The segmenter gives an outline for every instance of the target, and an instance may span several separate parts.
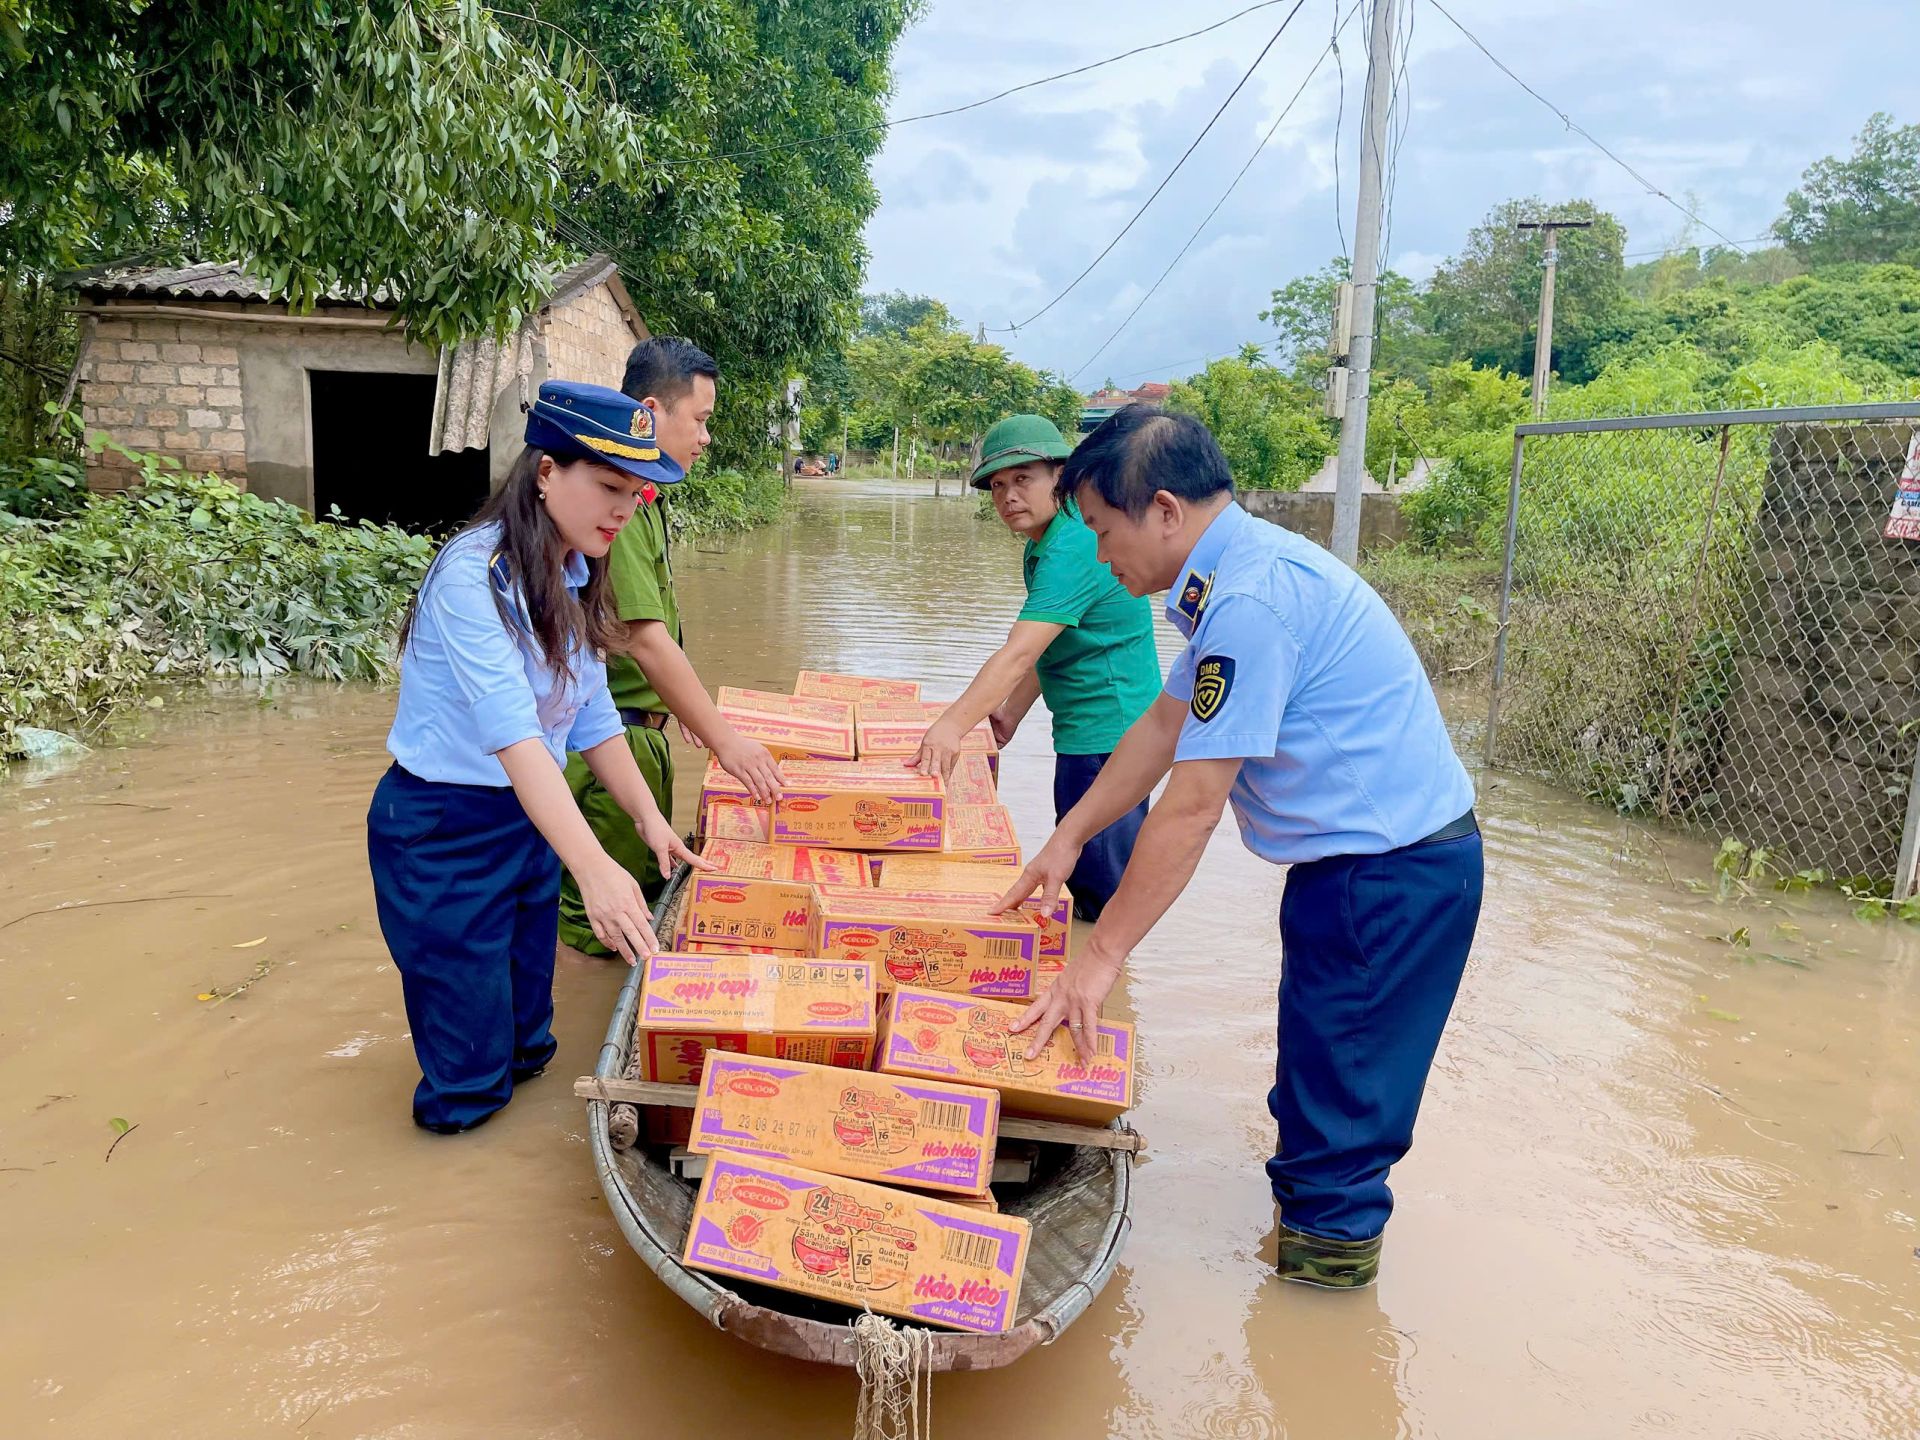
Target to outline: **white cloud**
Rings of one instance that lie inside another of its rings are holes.
[[[1920,53],[1920,8],[1905,0],[1859,0],[1844,25],[1789,0],[1703,6],[1660,0],[1562,0],[1544,30],[1537,0],[1449,0],[1449,8],[1522,77],[1652,181],[1735,240],[1763,234],[1803,169],[1821,155],[1841,151],[1875,108],[1919,120],[1901,67],[1865,64],[1870,55]],[[1091,260],[1161,180],[1286,12],[1273,6],[1205,35],[956,116],[896,128],[875,167],[884,202],[868,229],[871,287],[938,294],[965,322],[1000,326],[1036,311]],[[1416,279],[1432,273],[1491,207],[1510,197],[1592,198],[1628,226],[1630,251],[1659,247],[1689,224],[1515,85],[1430,7],[1418,6],[1405,93],[1411,122],[1398,158],[1390,262]],[[1335,83],[1327,66],[1202,237],[1082,382],[1228,352],[1268,333],[1257,317],[1274,285],[1321,265],[1351,239],[1364,59],[1356,24],[1342,39],[1348,89],[1340,133],[1338,226],[1334,200]],[[995,336],[1029,363],[1071,371],[1088,358],[1157,278],[1228,184],[1327,41],[1328,9],[1310,4],[1154,206],[1072,294],[1020,334]],[[945,107],[1202,24],[1208,18],[1138,0],[1108,0],[1094,26],[1080,10],[1025,0],[939,0],[901,43],[893,115]]]

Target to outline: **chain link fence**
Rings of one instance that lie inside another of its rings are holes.
[[[1920,420],[1920,404],[1889,404],[1535,423],[1517,427],[1487,742],[1488,763],[1537,774],[1630,814],[1652,817],[1764,850],[1774,872],[1809,871],[1910,894],[1920,819],[1920,542],[1882,535]]]

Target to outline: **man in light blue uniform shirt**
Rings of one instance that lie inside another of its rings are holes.
[[[1009,892],[1008,903],[1042,886],[1053,896],[1086,838],[1168,779],[1146,822],[1121,885],[1073,962],[1016,1027],[1043,1038],[1064,1022],[1076,1040],[1091,1030],[1124,962],[1190,880],[1224,803],[1231,802],[1245,846],[1288,872],[1280,919],[1283,955],[1275,1084],[1268,1097],[1279,1139],[1266,1170],[1281,1213],[1279,1263],[1281,1277],[1336,1289],[1372,1283],[1392,1202],[1386,1173],[1408,1151],[1421,1094],[1468,955],[1482,899],[1482,862],[1472,783],[1454,752],[1426,674],[1400,625],[1364,580],[1322,548],[1239,508],[1224,455],[1199,420],[1132,405],[1101,425],[1074,451],[1061,480],[1099,540],[1099,556],[1135,595],[1168,590],[1167,619],[1189,640],[1157,701],[1126,735],[1096,782]]]

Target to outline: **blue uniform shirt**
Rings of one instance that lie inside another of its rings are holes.
[[[494,586],[504,567],[489,568],[501,531],[496,523],[457,537],[440,553],[423,584],[415,620],[402,661],[397,713],[387,747],[399,765],[424,780],[501,787],[510,784],[496,752],[520,741],[537,737],[562,768],[568,750],[583,751],[623,732],[621,722],[608,691],[605,665],[600,655],[577,644],[571,657],[572,684],[556,684],[534,643],[504,625],[494,600]],[[589,579],[586,563],[576,552],[566,559],[566,585],[577,593]],[[524,599],[514,586],[509,601],[524,622]]]
[[[1167,618],[1191,640],[1169,673],[1165,692],[1188,706],[1174,759],[1241,759],[1230,797],[1245,845],[1273,864],[1300,863],[1335,855],[1376,854],[1413,843],[1463,815],[1474,804],[1473,784],[1453,750],[1429,681],[1411,643],[1386,605],[1357,574],[1320,547],[1231,503],[1207,528],[1188,559],[1184,580],[1168,597]]]

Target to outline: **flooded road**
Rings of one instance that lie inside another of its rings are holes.
[[[1135,1229],[1116,1279],[1061,1341],[1005,1371],[936,1379],[939,1432],[1035,1437],[1906,1437],[1920,1430],[1920,930],[1858,921],[1834,895],[1713,898],[1671,877],[1712,878],[1706,846],[1648,833],[1540,786],[1482,777],[1489,878],[1480,939],[1436,1066],[1375,1291],[1331,1295],[1275,1284],[1266,1183],[1280,874],[1247,856],[1224,823],[1193,887],[1139,953],[1117,998],[1139,1025],[1144,1068],[1135,1120],[1152,1147],[1136,1186]],[[556,981],[561,1057],[483,1132],[444,1140],[407,1122],[414,1067],[395,977],[374,924],[362,829],[393,697],[291,686],[273,696],[177,701],[132,745],[0,784],[0,1427],[5,1436],[625,1437],[654,1431],[806,1440],[851,1432],[852,1375],[773,1358],[707,1328],[631,1255],[604,1209],[569,1082],[591,1069],[621,969],[563,961]],[[815,485],[781,526],[676,554],[690,647],[707,680],[785,688],[800,666],[926,676],[932,696],[951,697],[1003,636],[1020,593],[1015,543],[962,502],[880,485]],[[1008,753],[1003,788],[1030,849],[1050,829],[1050,754],[1039,710]],[[681,753],[681,818],[689,813],[699,762]]]

